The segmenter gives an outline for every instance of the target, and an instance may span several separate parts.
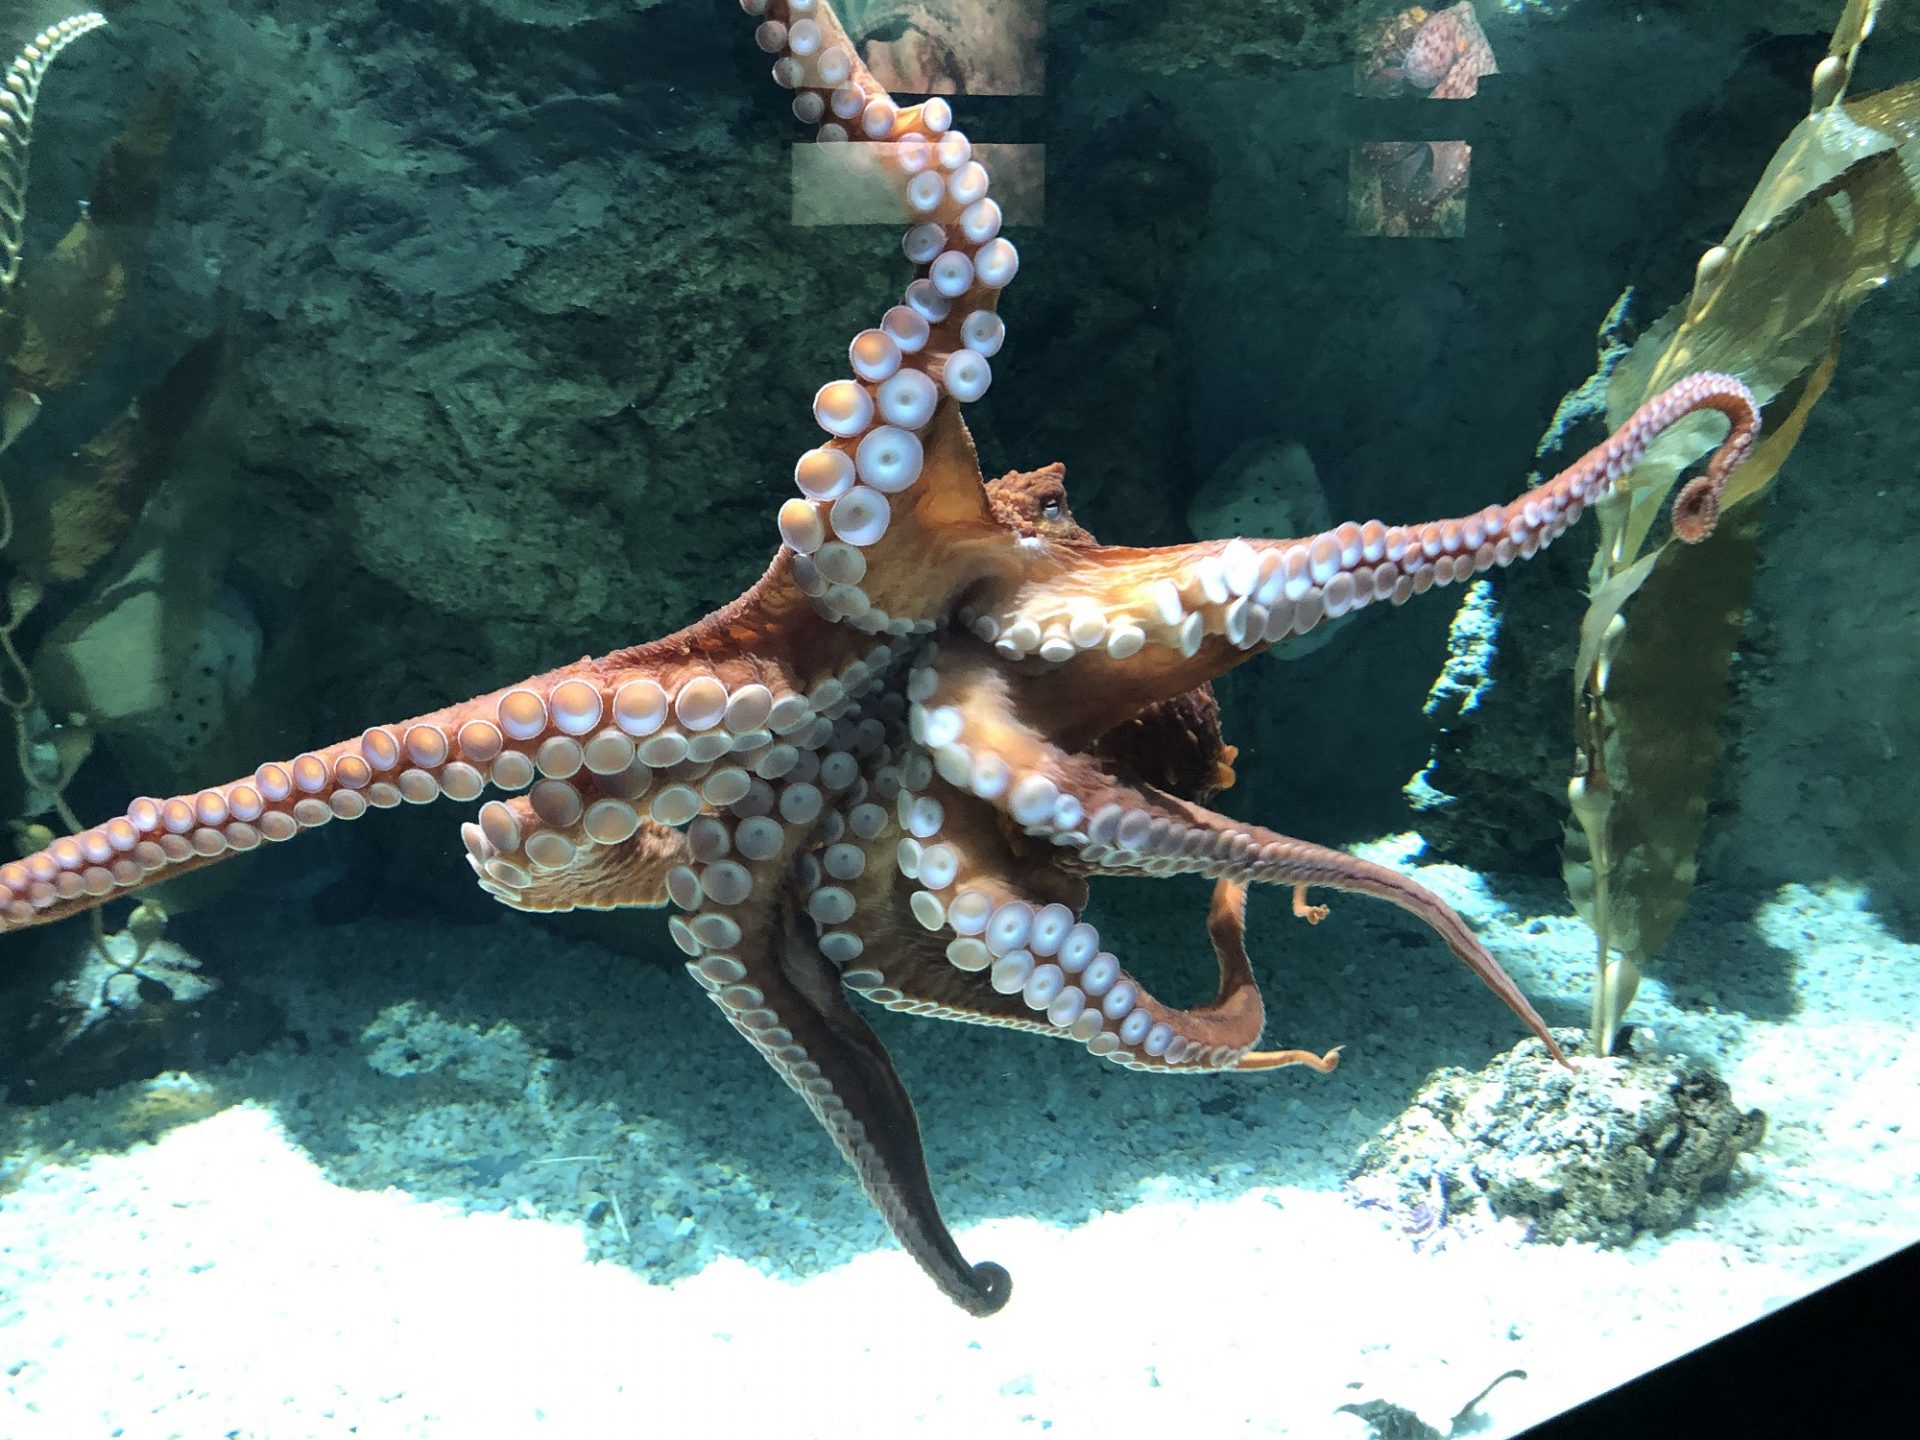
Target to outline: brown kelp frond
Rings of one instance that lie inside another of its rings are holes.
[[[169,86],[154,89],[114,140],[96,175],[87,205],[52,252],[36,259],[16,286],[9,304],[5,333],[12,343],[7,357],[15,387],[42,396],[72,386],[90,374],[115,332],[143,256],[157,205],[167,151],[173,136],[173,96]]]
[[[1722,505],[1736,509],[1707,545],[1677,544],[1659,529],[1664,502],[1684,467],[1719,441],[1718,421],[1675,427],[1643,459],[1625,496],[1596,507],[1601,531],[1575,673],[1578,762],[1569,790],[1573,818],[1566,831],[1565,872],[1574,901],[1596,929],[1599,972],[1591,1023],[1595,1050],[1605,1054],[1645,965],[1667,942],[1691,892],[1709,794],[1719,760],[1728,681],[1758,554],[1758,507],[1750,504],[1778,473],[1835,370],[1844,326],[1864,298],[1920,261],[1920,80],[1848,102],[1843,97],[1855,55],[1879,8],[1875,0],[1851,0],[1828,56],[1814,71],[1812,110],[1783,143],[1725,240],[1701,257],[1692,296],[1649,329],[1615,371],[1608,393],[1608,417],[1621,417],[1681,375],[1705,369],[1737,374],[1770,409],[1768,433],[1728,487]]]
[[[14,502],[14,543],[7,556],[17,572],[43,586],[83,579],[125,539],[147,502],[174,467],[182,439],[199,420],[219,379],[226,340],[217,334],[192,346],[154,388],[134,401],[32,491]]]

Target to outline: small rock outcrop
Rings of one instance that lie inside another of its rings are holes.
[[[1531,1037],[1475,1073],[1449,1067],[1435,1073],[1402,1114],[1363,1148],[1349,1184],[1361,1203],[1397,1212],[1416,1241],[1437,1241],[1450,1228],[1481,1228],[1496,1222],[1518,1223],[1529,1240],[1625,1245],[1644,1232],[1665,1232],[1686,1222],[1702,1195],[1729,1186],[1740,1155],[1758,1146],[1768,1123],[1763,1112],[1737,1107],[1725,1082],[1702,1060],[1632,1048],[1603,1059],[1581,1055],[1573,1072],[1558,1066]],[[1570,1054],[1582,1037],[1571,1030],[1557,1035]]]

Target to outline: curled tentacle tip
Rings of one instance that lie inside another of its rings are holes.
[[[1705,372],[1675,385],[1666,394],[1682,401],[1679,415],[1701,407],[1720,410],[1727,418],[1730,431],[1710,461],[1706,472],[1683,487],[1672,506],[1673,531],[1682,542],[1695,545],[1709,536],[1718,522],[1722,496],[1731,475],[1749,456],[1758,437],[1761,421],[1758,405],[1750,389],[1735,376]]]
[[[1706,539],[1718,524],[1723,479],[1710,474],[1695,477],[1684,486],[1674,500],[1671,514],[1674,534],[1685,543],[1696,544]]]
[[[1011,1295],[1012,1283],[1010,1273],[1002,1266],[993,1262],[982,1262],[972,1267],[973,1289],[961,1302],[963,1308],[976,1317],[984,1317],[994,1314],[1004,1307]]]

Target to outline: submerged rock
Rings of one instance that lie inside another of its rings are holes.
[[[1349,1184],[1362,1203],[1398,1211],[1416,1241],[1434,1240],[1450,1228],[1483,1228],[1491,1222],[1519,1222],[1528,1240],[1626,1245],[1640,1234],[1664,1232],[1685,1223],[1703,1194],[1725,1188],[1734,1178],[1738,1157],[1761,1143],[1768,1119],[1762,1111],[1739,1109],[1724,1081],[1706,1063],[1694,1058],[1630,1050],[1607,1058],[1579,1056],[1572,1072],[1552,1062],[1538,1040],[1529,1038],[1474,1073],[1452,1067],[1436,1072],[1399,1117],[1363,1147]],[[1569,1030],[1557,1036],[1570,1054],[1583,1036]]]
[[[205,975],[199,959],[174,942],[122,932],[95,937],[76,926],[70,947],[58,956],[54,977],[34,999],[0,1011],[0,1093],[13,1102],[39,1104],[179,1071],[216,1066],[240,1054],[262,1049],[287,1033],[281,1005],[238,983]]]

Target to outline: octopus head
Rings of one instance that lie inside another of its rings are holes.
[[[985,490],[995,519],[1024,539],[1065,545],[1091,547],[1097,543],[1091,533],[1075,522],[1068,504],[1063,465],[1056,462],[1036,471],[1011,473],[988,483]]]

